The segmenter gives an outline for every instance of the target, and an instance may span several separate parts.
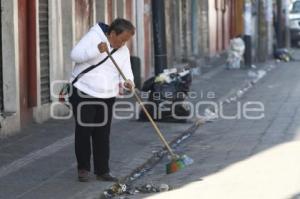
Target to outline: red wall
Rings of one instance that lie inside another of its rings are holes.
[[[29,0],[18,0],[18,6],[19,14],[18,12],[19,40],[19,76],[20,98],[20,106],[21,126],[25,125],[32,120],[32,107],[37,105],[37,92],[36,65],[36,16],[35,1]]]

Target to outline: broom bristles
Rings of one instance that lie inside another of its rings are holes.
[[[186,155],[183,155],[182,157],[175,159],[175,158],[171,160],[171,162],[166,165],[166,173],[169,174],[174,173],[186,167],[187,166],[192,164],[193,163],[193,159],[192,159]]]

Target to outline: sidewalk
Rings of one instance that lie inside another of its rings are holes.
[[[73,141],[73,134],[74,128],[73,120],[52,120],[40,125],[34,124],[23,130],[20,134],[0,141],[0,198],[46,198],[97,198],[103,190],[109,187],[112,183],[97,182],[94,177],[89,183],[81,183],[77,181],[77,174],[75,160]],[[132,120],[114,120],[112,125],[111,144],[111,171],[118,176],[123,177],[128,175],[136,168],[140,166],[152,156],[154,151],[160,150],[162,145],[149,122],[139,122]],[[214,92],[216,97],[215,101],[226,99],[234,95],[249,79],[247,70],[228,70],[217,68],[215,70],[207,73],[199,78],[195,78],[193,82],[192,90],[199,94],[197,98],[192,100],[194,103],[206,99],[207,92]],[[199,141],[191,143],[192,148],[183,151],[194,158],[199,155],[199,146],[205,148],[206,144],[202,143],[202,136],[206,135],[210,138],[204,141],[211,144],[211,140],[218,139],[228,128],[228,121],[219,121],[200,128],[201,132],[205,129],[214,127],[213,131],[221,130],[215,135],[210,135],[209,130],[206,133],[201,133],[201,139],[199,140],[199,136],[193,137],[193,141]],[[158,124],[168,141],[172,140],[190,128],[193,124],[194,118],[191,122],[183,124],[181,123],[160,123]],[[165,172],[156,169],[151,172],[153,175],[148,176],[141,179],[145,179],[150,180],[154,175],[159,178]],[[222,155],[205,152],[207,159],[221,157]],[[202,161],[196,159],[195,166],[190,168],[198,167]],[[213,173],[212,169],[215,168],[205,164],[206,169]],[[224,140],[229,142],[231,135]],[[189,176],[195,176],[194,173],[189,173]],[[177,174],[169,175],[176,177]],[[137,196],[138,199],[144,196]],[[241,122],[246,126],[245,122]]]
[[[194,164],[185,168],[181,171],[170,175],[164,174],[165,164],[169,161],[165,159],[143,178],[135,182],[136,186],[148,183],[158,184],[167,183],[175,189],[169,192],[154,194],[139,194],[129,197],[133,199],[143,198],[156,199],[164,198],[215,199],[223,198],[238,199],[251,199],[255,198],[270,199],[300,199],[300,174],[298,166],[300,162],[300,145],[299,141],[300,135],[300,80],[299,76],[300,72],[299,62],[290,62],[288,63],[279,63],[277,67],[252,89],[237,101],[244,103],[251,101],[261,101],[265,106],[265,117],[258,121],[246,119],[236,120],[221,119],[216,122],[205,125],[197,130],[193,137],[183,144],[179,149],[194,159]],[[237,103],[231,103],[226,106],[227,115],[235,115],[237,108]],[[300,54],[296,52],[298,60]]]

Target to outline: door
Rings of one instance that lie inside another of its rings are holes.
[[[230,38],[233,38],[239,35],[242,35],[244,31],[243,13],[244,11],[244,0],[232,0],[230,6],[230,14],[231,12],[230,19]]]
[[[36,106],[37,102],[36,83],[36,28],[35,21],[36,23],[35,6],[35,1],[29,0],[18,0],[18,8],[19,12],[18,15],[19,37],[19,73],[20,107],[20,111],[21,125],[22,127],[32,120],[32,107]]]

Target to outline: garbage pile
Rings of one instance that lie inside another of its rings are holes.
[[[274,58],[278,61],[281,61],[288,62],[292,60],[291,54],[289,53],[288,49],[284,48],[278,48],[280,49],[275,49],[274,52],[274,56],[273,54]]]
[[[146,101],[144,104],[146,108],[154,120],[161,122],[186,122],[186,119],[181,119],[190,115],[190,109],[185,102],[191,85],[192,79],[192,75],[190,70],[184,70],[178,73],[177,69],[167,69],[162,73],[155,77],[148,79],[144,84],[142,88],[142,98],[145,99],[146,97]],[[140,109],[139,121],[148,121],[146,114]]]
[[[167,184],[162,184],[158,185],[151,183],[143,184],[136,186],[130,186],[126,184],[116,183],[117,184],[113,184],[111,187],[104,191],[100,197],[100,199],[112,199],[117,197],[120,198],[128,198],[125,196],[134,195],[140,193],[146,194],[147,193],[154,193],[163,192],[171,190],[171,187]]]
[[[245,50],[245,44],[242,38],[238,37],[236,37],[230,41],[230,45],[227,54],[228,52],[228,55],[226,63],[226,68],[229,69],[240,69],[241,67],[241,62],[243,61],[243,57]]]

